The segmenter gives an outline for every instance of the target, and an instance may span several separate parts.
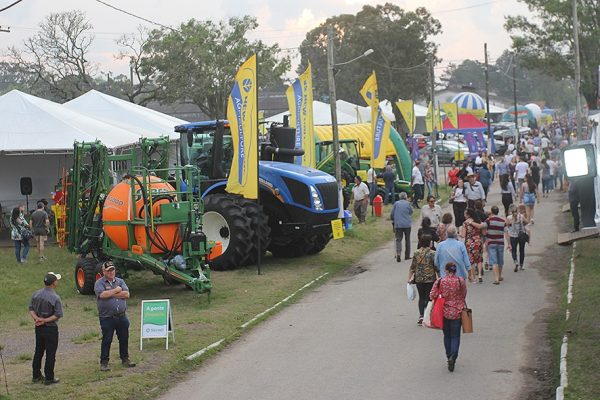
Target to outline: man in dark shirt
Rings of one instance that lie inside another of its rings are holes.
[[[94,290],[97,297],[97,305],[102,335],[100,363],[100,369],[103,371],[110,371],[109,362],[110,349],[115,331],[119,342],[119,352],[123,367],[135,367],[134,363],[130,362],[129,357],[128,349],[129,327],[130,323],[126,315],[127,305],[126,300],[130,295],[129,290],[124,280],[116,277],[116,269],[112,261],[105,261],[102,267],[103,277],[96,281]]]
[[[55,290],[57,283],[61,278],[61,275],[50,272],[44,278],[45,287],[35,292],[32,297],[29,307],[30,314],[35,322],[35,336],[36,340],[35,351],[32,364],[33,375],[32,382],[43,382],[47,385],[58,383],[60,381],[54,375],[55,357],[58,345],[58,329],[56,321],[63,316],[62,306],[60,297],[56,294]],[[41,361],[45,352],[46,356],[45,365],[45,379],[41,372]]]

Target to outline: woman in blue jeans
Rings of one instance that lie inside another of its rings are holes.
[[[464,279],[456,276],[456,264],[449,262],[445,267],[446,275],[435,282],[430,294],[430,299],[434,302],[440,293],[445,300],[443,312],[444,318],[443,328],[445,352],[447,359],[447,366],[449,371],[453,373],[458,355],[460,345],[461,325],[461,313],[465,305],[465,300],[467,292],[467,287]]]
[[[517,208],[516,204],[512,204],[509,209],[510,216],[509,214],[506,221],[508,234],[510,241],[508,245],[508,250],[512,252],[513,261],[515,265],[514,272],[524,269],[525,246],[528,241],[528,237],[523,234],[529,234],[529,233],[526,227],[529,222],[525,213],[524,206],[522,205]],[[519,254],[517,259],[517,249]]]
[[[19,263],[26,263],[29,250],[30,249],[29,240],[23,238],[22,233],[23,229],[29,229],[29,225],[24,217],[24,206],[20,204],[20,206],[13,208],[10,219],[11,233],[11,238],[14,242],[15,248],[16,261]],[[21,253],[22,248],[23,252]]]

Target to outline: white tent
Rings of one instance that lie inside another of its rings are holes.
[[[337,100],[336,105],[338,110],[348,115],[355,116],[355,123],[363,123],[370,122],[371,118],[371,112],[370,107],[362,106],[351,103],[344,100]]]
[[[317,101],[313,101],[313,119],[314,125],[331,125],[331,110],[329,104]],[[338,124],[356,124],[356,117],[337,110],[337,119]],[[289,115],[289,111],[286,111],[272,116],[265,119],[268,122],[273,122],[282,123],[284,115]]]
[[[2,123],[0,127],[0,152],[27,153],[56,153],[68,151],[72,151],[74,141],[92,141],[99,139],[106,145],[111,148],[129,145],[135,142],[140,138],[130,131],[110,125],[68,109],[59,104],[23,93],[17,90],[13,90],[0,97],[0,119]]]
[[[173,140],[179,139],[179,134],[174,132],[174,127],[189,122],[159,112],[94,90],[91,90],[86,93],[62,105],[69,109],[117,127],[122,128],[141,137],[157,137],[163,135],[168,135]]]

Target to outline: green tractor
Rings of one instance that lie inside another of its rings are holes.
[[[357,140],[353,139],[339,139],[341,177],[343,200],[343,206],[345,210],[349,205],[354,185],[354,179],[361,168],[360,155],[357,144]],[[333,155],[333,141],[328,140],[317,141],[315,145],[315,149],[316,169],[326,172],[335,177],[335,161]]]
[[[190,182],[199,184],[200,173],[196,167],[188,166],[168,169],[169,139],[163,137],[155,139],[141,139],[139,148],[124,151],[120,154],[115,154],[98,141],[74,144],[74,163],[66,186],[67,216],[67,246],[70,251],[80,256],[75,267],[75,283],[77,291],[82,294],[93,294],[95,281],[101,277],[101,263],[109,259],[115,263],[119,274],[125,275],[129,268],[145,268],[162,277],[166,284],[182,283],[199,293],[210,293],[212,286],[208,259],[215,242],[208,241],[203,229],[204,203],[188,189],[182,188],[181,184],[183,175]]]

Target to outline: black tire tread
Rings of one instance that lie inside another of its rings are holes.
[[[94,288],[96,280],[96,274],[98,270],[98,260],[91,258],[79,258],[77,262],[74,275],[75,275],[75,283],[76,289],[80,294],[85,295],[89,295],[94,294]],[[79,269],[83,269],[85,276],[85,281],[83,287],[78,287],[77,277],[77,273]]]
[[[204,197],[204,208],[205,212],[211,211],[220,213],[227,222],[230,230],[230,242],[228,248],[218,257],[208,262],[212,270],[228,270],[237,268],[243,265],[247,259],[250,251],[252,234],[250,225],[250,221],[243,209],[235,200],[236,196],[227,194],[213,194]],[[211,241],[215,238],[207,238]]]

